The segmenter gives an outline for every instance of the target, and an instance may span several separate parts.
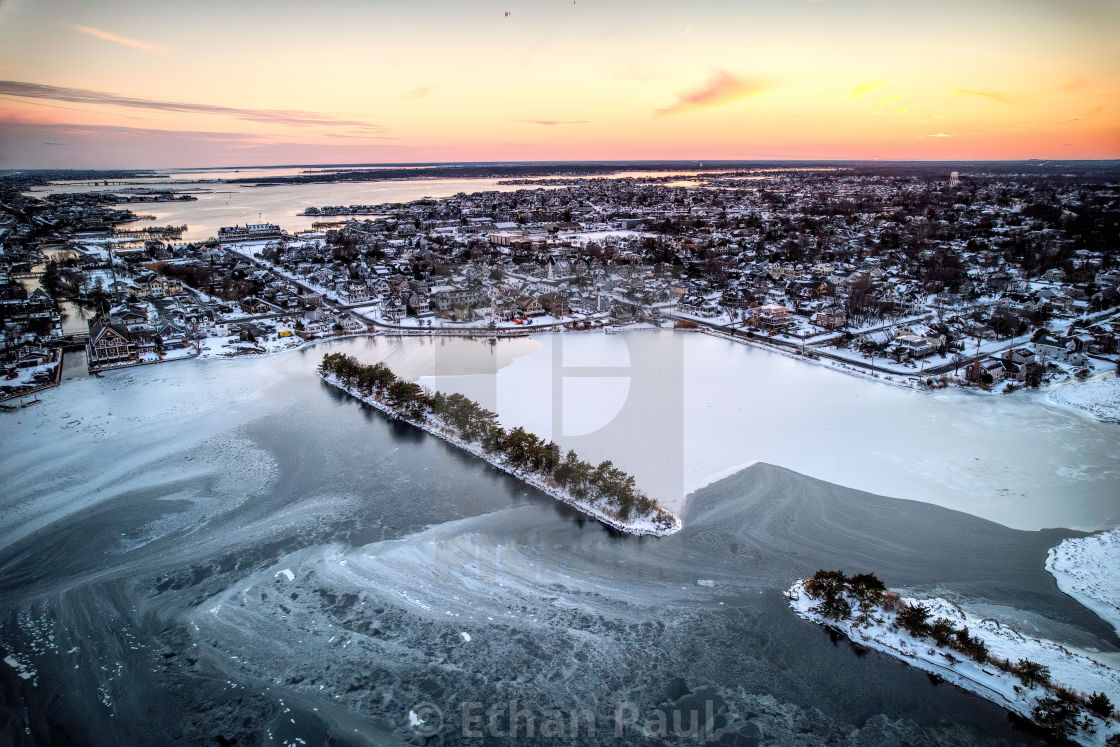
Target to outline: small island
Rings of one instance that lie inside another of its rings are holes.
[[[1120,744],[1120,726],[1112,698],[1120,697],[1120,673],[1085,652],[1077,652],[1054,642],[1026,636],[993,620],[973,617],[945,599],[909,599],[889,590],[872,572],[848,576],[842,571],[820,570],[808,579],[795,582],[786,593],[792,609],[801,617],[822,625],[856,643],[886,653],[999,704],[1035,723],[1053,738],[1091,745]]]
[[[414,382],[401,380],[384,363],[364,364],[351,356],[336,353],[325,355],[318,371],[323,380],[386,414],[404,421],[467,451],[564,503],[616,530],[633,535],[666,536],[681,530],[681,520],[638,490],[633,477],[606,460],[595,466],[583,461],[571,450],[562,457],[560,447],[518,427],[507,431],[498,424],[496,414],[461,394],[429,393]]]

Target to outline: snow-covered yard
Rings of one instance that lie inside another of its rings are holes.
[[[254,342],[242,341],[235,337],[210,337],[204,338],[198,342],[201,358],[226,357],[241,355],[274,353],[297,348],[305,343],[304,339],[296,335],[288,337],[280,337],[275,335],[260,338]]]

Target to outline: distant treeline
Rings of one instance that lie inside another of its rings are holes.
[[[461,163],[457,164],[394,164],[376,168],[363,168],[359,166],[339,166],[331,169],[292,175],[263,176],[229,179],[230,182],[264,184],[380,181],[391,179],[445,178],[487,178],[512,179],[551,176],[582,177],[608,175],[626,171],[695,171],[770,169],[844,169],[861,176],[902,176],[947,178],[948,171],[959,170],[969,173],[1010,174],[1061,179],[1067,173],[1081,177],[1091,175],[1109,179],[1120,173],[1118,161],[963,161],[959,162],[883,161],[706,161]]]
[[[400,379],[384,363],[363,364],[351,356],[339,353],[325,354],[319,369],[320,374],[331,374],[347,389],[353,388],[363,396],[375,395],[396,412],[409,419],[422,421],[429,413],[454,431],[462,441],[480,445],[487,454],[500,455],[510,467],[549,478],[575,498],[585,502],[600,500],[609,506],[620,521],[629,521],[634,515],[670,518],[659,505],[635,488],[635,478],[605,460],[596,467],[582,460],[570,449],[562,458],[560,447],[518,427],[507,431],[498,424],[496,414],[461,394],[427,393],[418,384]]]

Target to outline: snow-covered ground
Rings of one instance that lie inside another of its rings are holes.
[[[1073,382],[1057,387],[1048,394],[1047,401],[1057,406],[1087,414],[1104,421],[1115,422],[1120,421],[1120,378],[1114,376],[1086,382]]]
[[[581,499],[572,495],[566,490],[536,474],[513,467],[495,455],[486,453],[480,445],[462,440],[438,418],[428,414],[421,422],[404,417],[374,396],[363,396],[355,388],[346,388],[333,374],[325,374],[321,377],[330,384],[385,413],[404,421],[473,454],[479,458],[531,485],[548,495],[584,513],[617,530],[634,535],[666,536],[679,532],[683,525],[680,518],[662,509],[660,517],[652,515],[634,516],[625,522],[614,517],[600,499]],[[668,527],[657,518],[670,520]]]
[[[527,323],[519,324],[513,321],[496,321],[491,328],[489,318],[478,319],[462,322],[433,316],[423,319],[412,316],[408,316],[398,319],[388,319],[382,314],[383,309],[380,303],[372,303],[368,305],[352,309],[357,313],[370,318],[381,324],[404,328],[452,330],[459,330],[475,332],[491,330],[532,332],[536,328],[569,323],[582,320],[582,317],[569,316],[557,317],[547,314],[531,317]]]
[[[45,364],[15,369],[16,377],[8,380],[0,379],[0,383],[15,388],[27,388],[38,387],[53,381],[55,376],[55,368],[60,365],[59,359]],[[51,378],[46,380],[36,381],[35,377],[44,374],[50,374]]]
[[[1051,689],[1038,685],[1026,686],[1015,676],[989,663],[981,664],[956,651],[940,647],[928,638],[918,639],[896,625],[894,614],[876,606],[866,622],[860,622],[857,617],[838,621],[824,616],[815,609],[819,601],[807,594],[803,580],[798,580],[787,592],[791,608],[802,618],[837,629],[852,641],[901,659],[908,664],[934,674],[1028,718],[1040,699],[1054,695]],[[995,621],[970,615],[952,603],[940,598],[922,599],[902,598],[904,604],[921,604],[931,611],[929,622],[943,617],[955,628],[966,627],[969,633],[985,643],[990,655],[1016,662],[1023,658],[1049,668],[1051,683],[1084,694],[1104,692],[1114,704],[1120,701],[1120,671],[1095,657],[1093,653],[1073,649],[1048,640],[1029,637]],[[1107,722],[1086,713],[1096,730],[1079,732],[1072,737],[1081,744],[1102,745],[1110,735],[1120,733],[1120,724],[1115,719]],[[855,598],[850,598],[854,610],[857,606]]]
[[[304,339],[296,335],[282,338],[275,335],[260,338],[254,342],[241,341],[235,337],[221,336],[204,338],[198,342],[200,352],[199,356],[203,358],[226,357],[241,355],[274,353],[297,348],[306,343]]]
[[[1086,537],[1068,539],[1048,551],[1045,569],[1053,575],[1059,588],[1112,625],[1120,636],[1120,528]]]

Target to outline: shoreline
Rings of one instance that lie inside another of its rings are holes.
[[[1120,638],[1120,559],[1120,528],[1098,532],[1083,537],[1068,539],[1049,549],[1044,566],[1053,577],[1059,590],[1073,599],[1113,626]]]
[[[658,331],[699,333],[791,359],[822,367],[833,372],[906,390],[933,393],[949,390],[965,395],[990,396],[1002,393],[980,390],[950,382],[947,386],[932,388],[924,385],[922,376],[916,374],[890,374],[861,370],[859,366],[821,356],[807,355],[769,343],[765,340],[742,337],[701,325],[697,328],[660,327],[639,321],[624,325],[605,325],[600,328],[583,330],[563,328],[560,324],[531,328],[522,327],[497,329],[473,328],[454,328],[398,327],[380,323],[362,331],[305,339],[299,344],[276,349],[227,354],[212,350],[201,351],[190,358],[205,359],[265,356],[302,349],[320,342],[360,337],[460,337],[470,339],[481,337],[516,338],[548,334],[582,332],[600,332],[604,334],[616,334],[635,331]],[[1120,423],[1120,418],[1052,397],[1056,391],[1069,387],[1073,388],[1114,377],[1106,373],[1085,381],[1072,380],[1034,390],[1024,389],[1014,394],[1026,395],[1037,407],[1048,407],[1095,422]]]
[[[1095,385],[1101,389],[1110,386],[1118,391],[1116,395],[1120,396],[1120,385],[1100,383],[1120,378],[1115,374],[1106,373],[1083,381],[1067,381],[1038,392],[1038,405],[1045,407],[1050,407],[1060,411],[1103,423],[1120,423],[1120,404],[1110,404],[1112,400],[1108,393],[1097,402],[1091,399],[1080,402],[1066,400],[1061,392],[1068,387],[1072,392],[1086,392],[1082,387],[1091,387]]]
[[[413,420],[397,412],[387,404],[376,399],[374,395],[363,396],[355,390],[345,387],[333,374],[325,373],[319,377],[329,385],[397,420],[404,422],[448,443],[470,453],[488,464],[514,477],[587,516],[619,532],[636,536],[666,537],[679,532],[683,527],[680,517],[664,509],[660,509],[672,519],[672,525],[667,528],[659,528],[651,523],[624,522],[609,515],[600,509],[572,496],[566,491],[547,482],[538,476],[510,466],[492,455],[488,454],[478,445],[467,442],[449,432],[449,426],[440,427],[426,418],[422,421]]]
[[[694,330],[673,330],[698,332],[716,338],[738,343],[754,349],[783,356],[789,359],[823,367],[834,372],[906,390],[930,394],[949,391],[972,397],[1011,396],[1023,396],[1031,400],[1035,406],[1052,408],[1090,421],[1115,424],[1120,422],[1120,417],[1099,413],[1087,407],[1055,398],[1051,394],[1067,387],[1077,388],[1089,384],[1114,378],[1114,374],[1105,373],[1085,381],[1070,380],[1035,389],[1024,388],[1012,393],[988,391],[950,381],[946,386],[933,388],[923,385],[923,377],[917,374],[878,374],[862,370],[857,366],[821,356],[804,355],[761,340],[736,336],[718,330],[702,327]]]
[[[787,358],[822,367],[838,373],[903,389],[919,391],[934,391],[917,384],[918,377],[896,374],[903,379],[888,378],[889,374],[878,374],[861,370],[859,366],[851,364],[847,365],[830,358],[809,356],[772,344],[767,344],[765,340],[760,340],[732,335],[722,331],[704,327],[694,331],[719,339],[741,344],[759,350],[783,356]]]
[[[1034,722],[1039,719],[1038,710],[1055,698],[1064,702],[1063,692],[1087,696],[1100,691],[1113,700],[1120,699],[1120,671],[1087,652],[1051,641],[1026,635],[997,621],[968,614],[955,604],[940,598],[921,599],[893,596],[898,614],[909,606],[920,606],[928,610],[930,622],[946,621],[953,629],[959,625],[984,647],[984,661],[978,661],[950,646],[940,645],[927,636],[913,635],[902,628],[895,611],[888,611],[887,594],[877,603],[867,606],[848,592],[840,595],[851,604],[850,616],[838,618],[824,614],[818,604],[822,599],[809,593],[806,580],[797,580],[785,593],[789,606],[797,616],[844,636],[854,645],[864,646],[888,655],[910,666],[941,678]],[[1108,737],[1120,733],[1120,725],[1115,718],[1106,718],[1082,710],[1078,716],[1087,724],[1087,728],[1075,728],[1064,737],[1082,745],[1104,745]],[[1045,673],[1041,679],[1028,680],[993,663],[993,658],[1041,664]]]

